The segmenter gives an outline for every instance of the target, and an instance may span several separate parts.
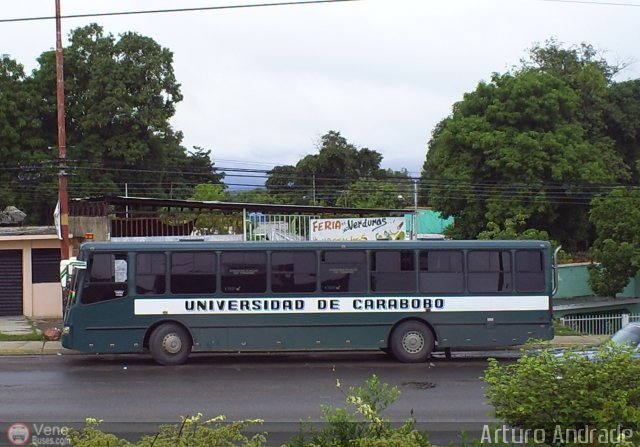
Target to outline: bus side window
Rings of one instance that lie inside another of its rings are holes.
[[[380,250],[372,253],[371,266],[371,287],[373,292],[416,292],[416,285],[414,252],[409,250],[398,251]]]
[[[216,289],[216,253],[210,252],[177,252],[171,254],[171,271],[170,282],[171,292],[175,294],[195,294],[214,293]]]
[[[545,280],[544,271],[543,252],[539,250],[517,250],[515,257],[515,267],[516,289],[522,292],[541,292],[545,291]]]
[[[316,288],[317,266],[316,253],[309,251],[283,251],[271,253],[271,287],[273,292],[278,293],[294,293],[315,292]]]
[[[422,250],[419,255],[420,281],[419,287],[420,292],[427,293],[461,293],[465,290],[464,275],[463,251],[458,250],[432,250],[428,251]]]
[[[337,250],[335,251],[323,251],[319,270],[321,287],[322,291],[339,293],[350,292],[365,292],[367,289],[367,273],[366,256],[364,251],[346,250]]]
[[[128,292],[127,281],[128,267],[126,254],[102,253],[95,253],[92,257],[88,265],[88,271],[81,297],[81,302],[85,304],[100,302],[127,296]]]
[[[221,253],[221,284],[222,292],[227,293],[262,293],[266,292],[266,253],[254,251],[230,251]]]
[[[161,294],[165,292],[166,264],[166,257],[164,253],[138,253],[136,256],[136,268],[135,277],[136,293],[141,295],[148,294]]]
[[[478,250],[468,252],[468,287],[470,292],[481,293],[508,292],[512,290],[511,269],[511,253],[507,251],[489,250]]]

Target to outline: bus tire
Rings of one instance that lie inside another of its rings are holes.
[[[154,361],[162,365],[170,366],[184,364],[190,354],[192,346],[192,341],[190,335],[183,326],[175,323],[165,323],[155,328],[149,339],[149,350]]]
[[[396,359],[404,363],[415,363],[424,362],[430,357],[435,345],[434,336],[430,328],[420,322],[411,320],[399,324],[393,331],[390,338],[390,348],[391,352]]]

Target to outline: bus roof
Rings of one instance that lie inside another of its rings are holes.
[[[175,250],[291,250],[318,249],[362,249],[366,250],[385,249],[432,249],[436,248],[449,249],[476,249],[480,248],[505,249],[549,249],[551,244],[547,241],[537,240],[435,240],[375,241],[326,241],[278,242],[272,241],[262,242],[256,241],[246,242],[202,241],[187,240],[183,241],[113,242],[87,242],[82,244],[81,250],[86,251],[152,251]]]

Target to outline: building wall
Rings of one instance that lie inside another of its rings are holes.
[[[595,295],[591,289],[588,282],[589,277],[588,268],[589,263],[578,263],[574,264],[565,264],[559,266],[559,286],[555,298],[561,299],[565,298],[586,297]],[[633,298],[640,297],[640,277],[630,278],[629,284],[623,291],[616,296],[619,298]]]
[[[94,234],[94,239],[98,241],[105,241],[110,239],[110,221],[108,217],[69,216],[69,227],[70,233],[79,237],[84,237],[85,234],[90,233]]]
[[[587,296],[593,296],[594,294],[588,283],[588,273],[587,268],[588,264],[584,263],[578,264],[564,264],[559,266],[559,275],[558,290],[555,296],[557,298],[569,298]]]
[[[22,306],[24,315],[34,318],[60,318],[62,315],[62,290],[59,282],[49,283],[33,284],[32,279],[32,265],[31,250],[42,248],[60,248],[60,242],[56,235],[20,235],[16,236],[0,236],[0,250],[22,250],[22,266],[23,276],[22,280],[23,296]]]

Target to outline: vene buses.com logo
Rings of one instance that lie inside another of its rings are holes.
[[[7,439],[12,445],[21,446],[27,445],[30,439],[31,433],[29,428],[26,424],[22,423],[14,423],[8,427],[7,432]]]

